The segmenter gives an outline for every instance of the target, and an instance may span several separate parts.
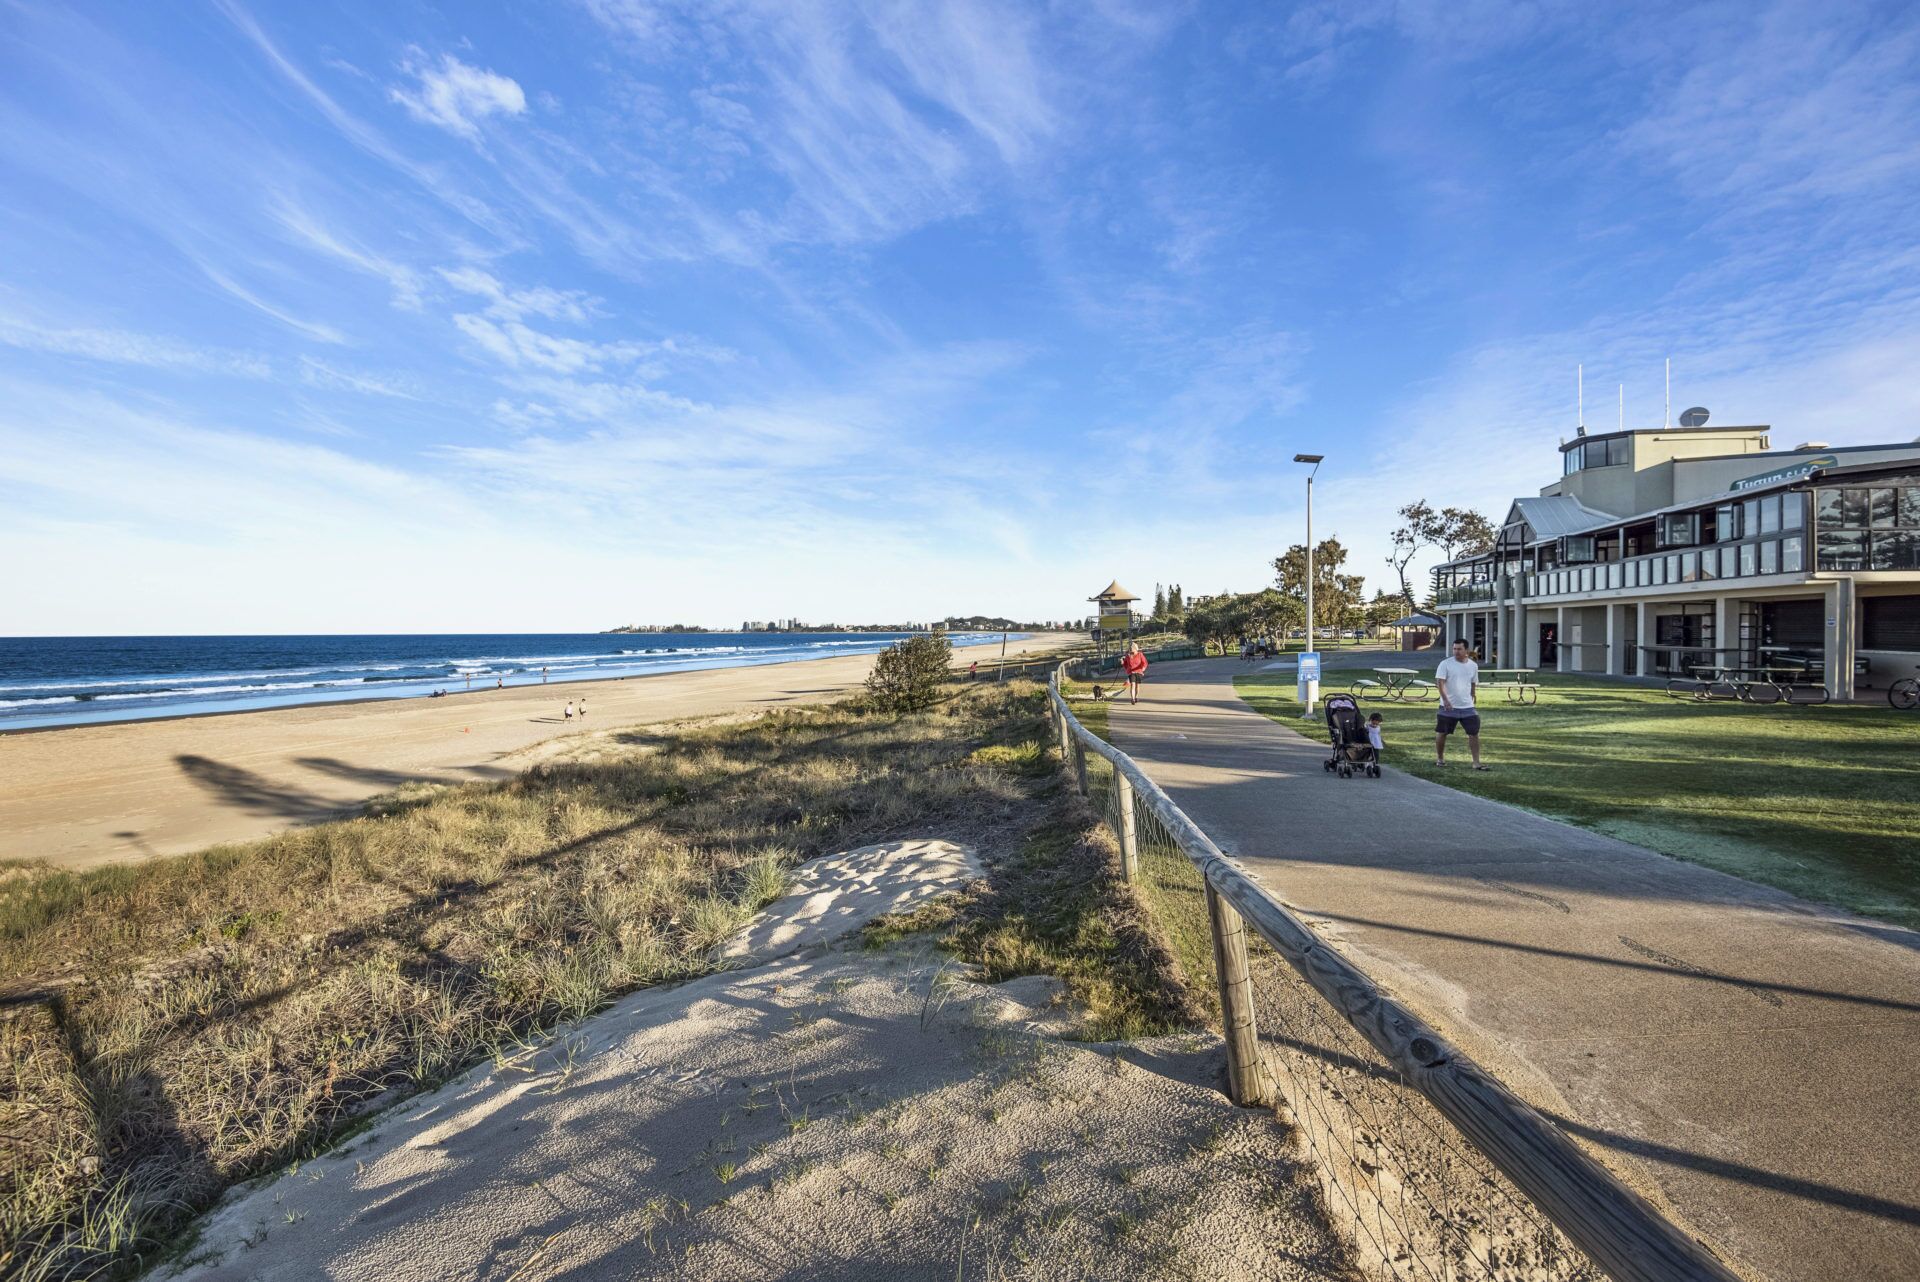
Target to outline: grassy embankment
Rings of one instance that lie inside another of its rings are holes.
[[[1386,714],[1392,766],[1457,789],[1532,810],[1819,901],[1911,927],[1920,927],[1920,810],[1909,803],[1920,789],[1920,715],[1867,705],[1796,707],[1676,701],[1661,690],[1578,676],[1551,676],[1543,681],[1538,707],[1512,708],[1496,694],[1483,699],[1483,745],[1493,772],[1476,774],[1458,764],[1436,769],[1430,753],[1433,704],[1369,703]],[[1296,722],[1293,679],[1285,674],[1248,674],[1235,685],[1252,707],[1288,725]],[[1463,741],[1449,754],[1465,758]]]
[[[639,728],[583,735],[569,758],[503,784],[406,788],[361,817],[189,856],[73,873],[16,864],[0,870],[0,1134],[0,1276],[89,1277],[150,1260],[228,1185],[337,1143],[369,1113],[488,1057],[511,1058],[556,1024],[586,1015],[625,991],[710,970],[709,949],[784,888],[787,864],[888,837],[929,834],[976,845],[989,868],[985,882],[941,910],[951,947],[996,978],[1041,971],[1065,978],[1095,1037],[1166,1031],[1190,1022],[1191,1008],[1132,898],[1117,886],[1113,847],[1047,753],[1040,688],[1028,682],[965,687],[928,713],[889,719],[849,703],[679,729]]]

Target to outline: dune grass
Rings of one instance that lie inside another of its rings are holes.
[[[1445,769],[1432,765],[1433,704],[1368,703],[1386,716],[1390,766],[1458,789],[1539,812],[1821,902],[1910,927],[1920,927],[1920,810],[1911,803],[1920,787],[1920,715],[1867,704],[1796,707],[1674,700],[1658,689],[1589,677],[1548,676],[1536,707],[1512,708],[1496,694],[1482,700],[1483,746],[1492,773],[1467,770],[1464,740],[1454,743]],[[1291,675],[1253,674],[1236,679],[1236,688],[1252,707],[1288,725],[1298,725]]]
[[[1047,749],[1037,685],[968,685],[927,713],[884,719],[850,703],[676,729],[610,730],[580,739],[566,759],[502,784],[406,788],[359,817],[187,856],[77,873],[17,864],[0,870],[0,1102],[0,1276],[58,1278],[115,1274],[154,1254],[227,1186],[327,1146],[373,1107],[439,1081],[488,1056],[509,1057],[557,1023],[586,1015],[624,991],[709,970],[709,949],[783,889],[791,862],[893,836],[936,835],[977,844],[996,866],[965,935],[997,973],[1069,972],[1112,1031],[1151,1028],[1164,1006],[1152,948],[1089,880],[1098,850]],[[1117,959],[1120,979],[1099,973]]]

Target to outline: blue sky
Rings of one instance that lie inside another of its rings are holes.
[[[1315,516],[1377,586],[1394,509],[1413,498],[1498,508],[1553,478],[1584,360],[1591,422],[1611,425],[1621,382],[1630,426],[1660,422],[1662,358],[1674,358],[1676,408],[1705,403],[1719,422],[1773,422],[1777,442],[1910,440],[1920,429],[1920,12],[1907,5],[1203,4],[592,0],[510,5],[0,2],[0,632],[19,634],[599,628],[626,621],[923,618],[960,610],[1061,617],[1116,575],[1134,591],[1252,589],[1303,523],[1297,451],[1325,452]]]

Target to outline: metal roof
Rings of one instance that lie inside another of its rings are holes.
[[[1582,531],[1613,519],[1606,514],[1587,507],[1567,494],[1516,498],[1509,512],[1517,511],[1540,540]]]

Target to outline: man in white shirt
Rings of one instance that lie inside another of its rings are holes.
[[[1465,730],[1474,771],[1489,769],[1481,763],[1479,743],[1480,719],[1474,704],[1479,667],[1470,656],[1466,640],[1455,640],[1451,656],[1441,661],[1436,670],[1436,684],[1439,694],[1439,713],[1436,728],[1436,765],[1444,765],[1445,747],[1456,726]]]

